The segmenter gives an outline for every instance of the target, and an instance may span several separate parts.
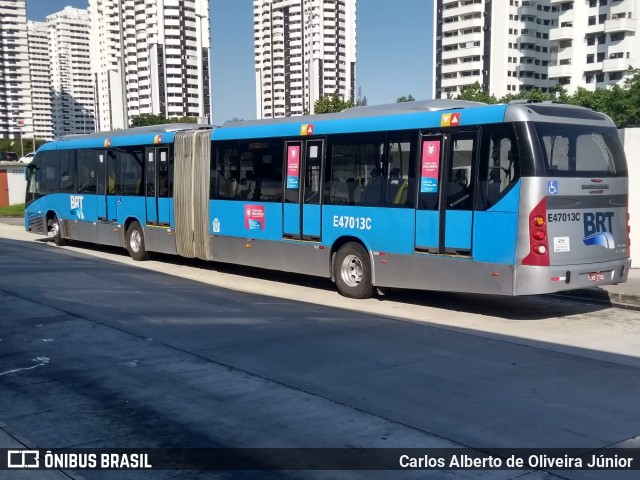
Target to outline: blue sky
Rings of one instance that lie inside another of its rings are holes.
[[[431,94],[433,0],[357,0],[357,86],[362,88],[362,93],[371,105],[395,102],[397,97],[410,94],[418,100],[429,99]],[[214,123],[220,124],[233,118],[252,119],[256,118],[255,105],[255,80],[253,62],[253,13],[251,0],[211,0],[212,66]],[[47,15],[61,10],[67,5],[87,9],[88,0],[26,0],[28,20],[44,20]]]

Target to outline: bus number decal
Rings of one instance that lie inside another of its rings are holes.
[[[334,215],[333,220],[333,227],[338,228],[368,230],[372,230],[372,219],[369,217],[358,217],[339,215]]]
[[[548,223],[557,222],[566,222],[581,221],[581,214],[576,212],[572,213],[549,213],[547,219]]]

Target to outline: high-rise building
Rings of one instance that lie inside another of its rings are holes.
[[[269,118],[314,113],[314,105],[317,100],[336,93],[344,99],[355,99],[356,57],[356,0],[254,0],[254,44],[256,79],[257,118]]]
[[[27,22],[30,75],[32,89],[31,94],[33,117],[33,128],[35,137],[47,140],[53,140],[54,136],[52,111],[51,72],[51,60],[49,30],[47,22],[38,22],[31,21]]]
[[[47,17],[47,26],[49,31],[50,47],[51,83],[53,128],[55,137],[71,134],[91,133],[95,131],[95,117],[94,88],[91,72],[90,41],[90,33],[89,16],[87,11],[66,6],[64,10]]]
[[[209,0],[90,0],[93,72],[96,89],[96,101],[99,130],[126,128],[134,117],[145,114],[154,114],[169,117],[198,116],[202,122],[208,122],[211,114],[210,88],[209,27]]]
[[[456,97],[463,88],[478,82],[484,91],[500,97],[510,93],[538,89],[548,92],[556,83],[547,76],[551,56],[549,32],[558,19],[558,0],[511,0],[507,1],[475,0],[435,0],[435,58],[434,81],[436,98]]]
[[[640,0],[585,0],[581,1],[551,0],[559,10],[559,23],[550,31],[551,49],[552,53],[549,76],[553,81],[562,85],[570,93],[574,93],[579,86],[592,90],[614,84],[622,84],[629,75],[629,67],[639,68],[640,64],[640,37],[638,27],[638,16],[640,12]]]
[[[0,138],[19,138],[23,136],[32,136],[33,130],[31,100],[31,86],[29,64],[25,4],[25,0],[0,0]]]

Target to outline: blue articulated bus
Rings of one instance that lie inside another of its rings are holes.
[[[552,103],[515,102],[494,106],[448,99],[348,109],[335,114],[227,123],[218,128],[178,125],[147,127],[64,138],[41,147],[28,168],[25,229],[52,237],[57,245],[73,240],[125,247],[135,260],[144,260],[157,252],[332,278],[343,296],[365,298],[374,294],[376,287],[421,289],[507,295],[534,294],[624,282],[629,270],[628,183],[626,161],[615,127],[607,116],[584,108]]]

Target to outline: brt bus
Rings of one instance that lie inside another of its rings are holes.
[[[73,240],[125,247],[134,260],[144,260],[157,252],[332,278],[341,294],[359,299],[373,295],[376,287],[404,288],[509,295],[537,294],[626,281],[629,267],[628,182],[624,153],[614,125],[607,116],[584,108],[551,103],[517,103],[493,105],[447,100],[438,100],[371,107],[358,107],[335,114],[227,123],[213,130],[190,125],[158,126],[69,137],[42,146],[29,166],[25,218],[26,230],[51,236],[57,245]]]

